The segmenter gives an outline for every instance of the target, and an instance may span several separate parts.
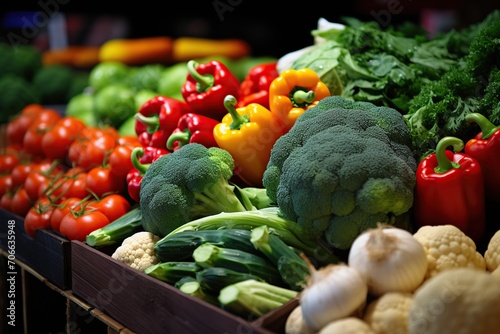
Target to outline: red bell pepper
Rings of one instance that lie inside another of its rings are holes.
[[[481,130],[474,138],[469,140],[465,146],[465,152],[475,158],[479,163],[483,171],[484,181],[486,196],[486,200],[490,200],[494,202],[500,202],[500,126],[496,126],[484,116],[478,113],[471,113],[466,116],[466,121],[477,123]]]
[[[177,126],[178,120],[182,115],[191,111],[188,105],[183,101],[174,98],[162,96],[156,96],[142,104],[135,116],[135,131],[142,146],[146,147],[150,146],[158,148],[166,149],[166,142],[169,136]]]
[[[251,68],[242,82],[240,86],[241,90],[241,94],[236,107],[239,108],[246,106],[251,103],[256,103],[261,105],[268,109],[269,109],[269,89],[271,82],[279,76],[277,69],[277,62],[272,62],[270,63],[265,63],[257,65]]]
[[[417,167],[414,206],[415,224],[420,227],[426,225],[442,225],[449,224],[454,225],[475,241],[479,241],[485,232],[485,207],[483,177],[482,169],[477,160],[464,153],[460,153],[464,146],[463,140],[453,137],[444,137],[438,142],[435,153],[429,155],[422,159]],[[453,146],[455,152],[446,149],[449,145]]]
[[[137,147],[132,150],[131,157],[131,161],[134,168],[130,170],[126,177],[127,187],[128,193],[132,200],[140,203],[140,188],[142,179],[144,174],[148,168],[151,163],[155,161],[160,157],[164,155],[169,153],[169,151],[162,149],[150,147]]]
[[[167,141],[167,148],[174,151],[177,150],[187,143],[198,143],[203,145],[208,148],[217,146],[213,133],[213,128],[220,122],[209,117],[192,113],[189,113],[184,115],[179,119],[178,126],[171,134]]]
[[[183,98],[190,107],[193,113],[210,117],[220,121],[227,112],[224,106],[224,98],[228,95],[232,95],[239,99],[240,93],[240,83],[236,76],[221,62],[216,60],[212,60],[203,64],[198,64],[196,61],[192,60],[187,63],[188,73],[186,80],[182,86],[181,91]]]

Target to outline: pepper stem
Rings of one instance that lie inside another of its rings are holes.
[[[141,147],[136,147],[132,150],[131,155],[131,161],[133,166],[142,174],[144,174],[147,170],[149,168],[150,164],[142,164],[138,159],[144,155],[144,149]]]
[[[166,145],[169,150],[173,150],[174,146],[174,144],[177,140],[179,148],[189,142],[191,135],[190,131],[186,129],[187,130],[172,133],[167,140]]]
[[[314,91],[308,90],[310,91],[305,91],[300,89],[296,91],[293,94],[292,98],[296,105],[298,106],[303,105],[307,105],[313,103],[315,100],[315,95]]]
[[[447,158],[446,153],[445,153],[448,146],[453,146],[453,151],[458,152],[462,150],[464,146],[464,144],[462,140],[458,138],[450,136],[441,138],[437,145],[435,154],[437,159],[438,166],[434,168],[435,173],[441,174],[446,172],[453,168],[459,168],[460,164],[453,162]]]
[[[498,130],[500,129],[500,126],[496,126],[483,115],[479,113],[469,113],[471,114],[467,114],[465,118],[467,122],[471,123],[472,122],[477,123],[481,129],[482,135],[481,134],[482,139],[487,139],[492,135]]]
[[[136,113],[134,116],[135,120],[140,122],[144,124],[148,133],[151,134],[155,132],[159,129],[159,120],[158,115],[146,116],[140,113]]]
[[[197,61],[191,60],[187,62],[187,68],[188,72],[191,76],[196,82],[196,88],[198,92],[204,92],[213,87],[214,83],[214,79],[213,75],[208,74],[204,75],[202,75],[198,72],[197,72],[196,68],[198,65]]]
[[[228,112],[231,116],[233,121],[231,122],[230,127],[231,130],[239,130],[243,124],[248,123],[249,119],[248,115],[240,115],[237,111],[235,107],[237,105],[237,101],[235,97],[232,95],[227,95],[224,100],[224,105]]]

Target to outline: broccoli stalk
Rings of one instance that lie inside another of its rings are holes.
[[[251,203],[250,206],[245,207],[235,194],[235,186],[231,185],[225,177],[221,176],[217,181],[204,189],[202,192],[194,192],[194,196],[196,201],[192,208],[191,212],[193,215],[204,216],[210,215],[214,213],[225,212],[239,212],[248,210],[252,208]]]
[[[243,316],[262,316],[288,302],[298,295],[296,291],[280,287],[264,282],[253,280],[245,280],[227,286],[220,291],[218,299],[221,304],[222,308]]]

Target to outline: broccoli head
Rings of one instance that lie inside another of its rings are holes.
[[[75,74],[71,67],[64,65],[56,64],[45,66],[36,72],[32,82],[34,86],[39,92],[43,104],[64,104],[68,102],[69,89],[71,88]]]
[[[229,152],[217,147],[208,148],[200,144],[191,143],[172,153],[164,155],[152,163],[146,171],[142,180],[140,194],[140,206],[143,214],[142,223],[145,230],[159,236],[165,236],[176,228],[194,219],[223,212],[239,212],[254,209],[249,199],[243,199],[235,193],[235,186],[228,181],[233,176],[234,161]]]
[[[21,111],[26,105],[34,103],[40,103],[40,97],[37,91],[30,82],[26,80],[22,77],[14,74],[7,74],[0,77],[0,92],[2,92],[2,97],[0,100],[0,123],[4,123],[10,120],[10,117]]]
[[[312,238],[323,238],[333,247],[339,249],[348,249],[355,237],[367,228],[375,226],[379,223],[395,224],[399,218],[407,216],[413,204],[413,194],[415,182],[416,161],[413,156],[409,131],[402,116],[397,110],[386,107],[380,107],[367,102],[353,102],[337,96],[331,96],[320,101],[317,106],[309,109],[298,119],[290,131],[277,140],[271,152],[270,160],[263,176],[263,184],[270,198],[276,202],[285,218],[295,221],[311,234]],[[335,231],[348,221],[349,229],[339,233]]]

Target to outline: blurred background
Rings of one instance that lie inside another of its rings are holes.
[[[278,57],[312,43],[311,30],[316,29],[318,18],[323,17],[332,22],[341,22],[343,16],[351,16],[363,20],[377,20],[381,25],[394,24],[410,21],[420,24],[431,34],[463,26],[480,21],[494,8],[500,8],[500,1],[474,0],[413,1],[409,0],[362,0],[338,2],[317,1],[313,0],[298,3],[284,2],[273,3],[271,10],[269,1],[233,1],[223,0],[201,1],[182,1],[163,3],[149,1],[131,2],[107,1],[105,8],[102,1],[90,0],[46,0],[34,1],[18,0],[14,1],[2,1],[0,20],[0,38],[4,40],[17,37],[21,43],[29,43],[35,45],[42,51],[70,45],[83,45],[98,46],[112,38],[131,38],[153,36],[169,36],[173,37],[190,36],[213,38],[240,38],[249,43],[254,56],[271,56]]]

